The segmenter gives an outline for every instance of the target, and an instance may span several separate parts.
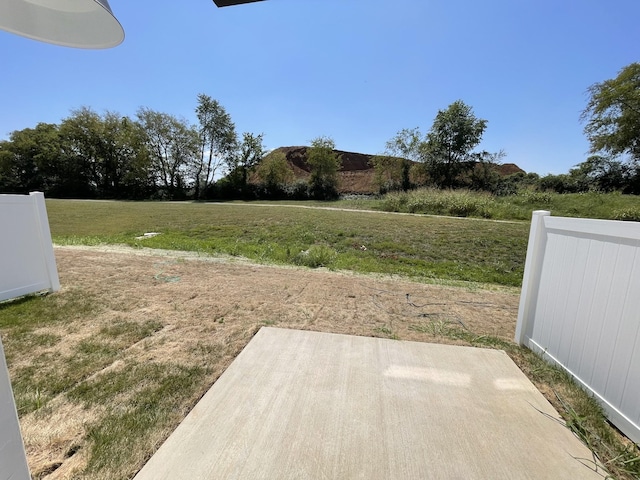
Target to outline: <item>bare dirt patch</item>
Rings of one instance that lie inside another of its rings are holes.
[[[357,275],[330,271],[260,265],[234,259],[202,257],[192,254],[118,248],[78,248],[60,247],[55,249],[62,289],[57,295],[79,290],[95,299],[97,309],[90,316],[59,327],[48,327],[47,333],[57,334],[65,339],[47,350],[63,355],[73,351],[73,343],[98,335],[111,325],[146,325],[150,322],[157,326],[152,332],[126,346],[113,364],[100,366],[91,377],[135,365],[167,361],[190,367],[204,367],[207,373],[204,384],[181,408],[176,417],[176,424],[220,375],[262,325],[428,342],[455,343],[455,339],[439,334],[440,328],[455,325],[479,335],[492,335],[511,342],[514,335],[519,297],[517,290],[484,288],[472,285],[459,287],[422,284],[396,278]],[[87,426],[102,414],[103,407],[81,409],[62,395],[49,403],[46,416],[37,411],[26,415],[21,419],[32,474],[42,478],[68,478],[78,476],[86,463],[88,443]],[[134,473],[170,432],[165,429],[153,433],[148,447],[127,474]]]

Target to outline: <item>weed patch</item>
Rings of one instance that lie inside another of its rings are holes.
[[[397,334],[393,331],[392,327],[385,324],[385,325],[375,327],[373,330],[376,334],[385,336],[387,338],[398,340],[399,338]]]
[[[324,245],[312,245],[309,249],[302,251],[293,257],[293,264],[300,265],[312,268],[325,267],[331,267],[337,259],[337,252],[328,246]]]

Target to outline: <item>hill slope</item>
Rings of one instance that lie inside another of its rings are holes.
[[[339,150],[334,150],[342,159],[342,169],[339,173],[340,180],[339,191],[342,194],[373,194],[378,193],[378,188],[374,179],[374,170],[370,162],[374,155],[343,151]],[[292,166],[295,175],[297,179],[306,179],[310,174],[310,168],[306,161],[308,147],[304,146],[290,146],[286,147],[281,147],[275,150],[284,153],[288,162]],[[499,174],[505,176],[524,171],[516,165],[511,163],[498,165],[497,169]]]

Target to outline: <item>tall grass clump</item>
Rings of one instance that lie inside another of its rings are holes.
[[[494,202],[493,195],[465,190],[451,190],[419,189],[404,193],[393,193],[386,195],[382,203],[382,209],[388,211],[464,217],[471,217],[492,218],[491,210]]]
[[[510,195],[496,196],[488,193],[463,190],[418,189],[410,192],[390,193],[377,203],[374,207],[385,211],[450,216],[488,218],[502,220],[530,220],[532,212],[536,210],[550,210],[554,216],[640,221],[640,196],[632,195],[624,195],[616,192],[608,193],[593,191],[581,193],[558,193],[528,189],[524,189]]]
[[[293,263],[295,264],[312,268],[327,267],[331,267],[337,259],[338,254],[334,249],[326,245],[312,245],[306,250],[302,251],[293,257]]]

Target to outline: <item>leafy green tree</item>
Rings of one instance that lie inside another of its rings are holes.
[[[325,200],[338,198],[338,173],[342,165],[341,157],[335,151],[335,143],[330,137],[319,137],[311,141],[311,146],[307,151],[307,163],[310,168],[309,188],[311,197]]]
[[[219,169],[233,162],[238,144],[235,126],[230,116],[218,101],[205,94],[199,94],[197,100],[196,115],[198,119],[199,151],[199,157],[195,164],[195,190],[194,194],[195,198],[201,198],[201,192],[208,189],[212,184]]]
[[[408,160],[400,157],[385,155],[379,155],[371,158],[370,162],[374,169],[374,181],[378,186],[381,194],[391,191],[408,190],[410,185],[409,174],[411,165]]]
[[[144,131],[146,144],[152,164],[154,179],[169,198],[183,198],[186,194],[186,188],[188,181],[189,167],[197,163],[199,154],[199,138],[198,131],[184,120],[179,119],[172,115],[159,112],[143,107],[138,110],[137,117]]]
[[[497,193],[501,183],[501,178],[497,168],[501,163],[503,158],[507,155],[502,150],[496,153],[492,153],[485,151],[472,154],[473,165],[469,173],[469,188],[476,190],[487,191],[493,193]]]
[[[108,111],[101,115],[86,107],[72,111],[70,116],[62,121],[60,131],[68,162],[67,167],[76,170],[81,177],[86,179],[87,187],[99,198],[140,198],[148,193],[150,178],[150,162],[144,139],[144,132],[139,124],[117,113]]]
[[[281,151],[274,151],[267,155],[259,164],[256,169],[256,176],[263,185],[268,195],[272,196],[277,192],[284,189],[285,186],[293,181],[295,177],[294,172],[291,166],[288,162],[285,154]]]
[[[476,117],[471,107],[460,100],[453,103],[445,110],[438,111],[431,129],[427,134],[426,141],[420,145],[421,155],[424,160],[430,177],[436,185],[449,188],[454,187],[457,177],[464,171],[474,166],[472,151],[480,142],[488,121]]]
[[[49,195],[54,193],[59,181],[60,169],[63,159],[62,149],[58,126],[54,124],[39,123],[34,129],[29,128],[12,132],[8,140],[0,142],[0,192],[26,193],[36,190],[44,191]]]
[[[459,100],[451,104],[447,109],[438,111],[430,130],[423,138],[418,128],[402,130],[386,144],[385,156],[406,159],[402,162],[376,158],[378,178],[387,178],[393,188],[398,188],[401,179],[402,189],[406,190],[413,185],[421,185],[429,182],[439,187],[452,188],[460,184],[462,174],[469,174],[472,178],[466,182],[487,183],[491,174],[490,164],[493,158],[502,157],[502,153],[492,154],[485,152],[476,153],[472,151],[480,142],[488,121],[476,117],[471,107]]]
[[[239,145],[237,152],[227,159],[228,176],[230,181],[241,196],[246,196],[247,183],[249,171],[256,167],[261,161],[264,156],[263,134],[255,135],[248,132],[244,132],[242,141]]]
[[[71,196],[90,197],[98,196],[98,191],[103,185],[102,175],[103,169],[100,147],[102,126],[100,116],[89,107],[83,107],[71,111],[70,116],[62,121],[60,127],[60,133],[65,154],[65,164],[62,168],[65,175],[74,177],[63,187]]]
[[[407,191],[411,186],[410,174],[412,166],[412,162],[421,162],[422,143],[421,134],[418,128],[412,129],[404,129],[397,133],[391,140],[387,141],[384,154],[372,158],[371,162],[374,168],[375,180],[379,187],[381,192],[396,190],[400,190]]]
[[[118,198],[139,199],[148,198],[154,194],[154,174],[152,160],[146,142],[146,133],[139,122],[107,112],[104,117],[105,129],[109,133],[107,137],[113,138],[113,142],[107,150],[113,158],[109,164],[115,167],[111,174],[114,180],[111,187]]]
[[[575,184],[575,180],[569,174],[560,174],[556,175],[552,174],[547,174],[539,179],[538,184],[538,188],[543,191],[553,191],[559,193],[574,193],[579,192],[580,186]]]
[[[633,162],[640,162],[640,63],[632,63],[621,70],[616,78],[593,84],[588,90],[590,98],[586,108],[582,113],[581,119],[586,122],[584,131],[591,145],[591,152],[595,154],[602,153],[606,156],[613,156],[628,155]]]
[[[604,192],[619,191],[624,190],[628,183],[632,170],[629,165],[614,159],[597,155],[592,155],[585,161],[577,165],[569,171],[569,177],[576,186],[576,191],[584,191],[595,190]]]
[[[424,142],[420,131],[418,127],[411,129],[404,129],[398,132],[395,137],[386,142],[385,149],[385,153],[388,155],[411,160],[415,162],[419,162],[423,161],[422,152],[423,154]]]

